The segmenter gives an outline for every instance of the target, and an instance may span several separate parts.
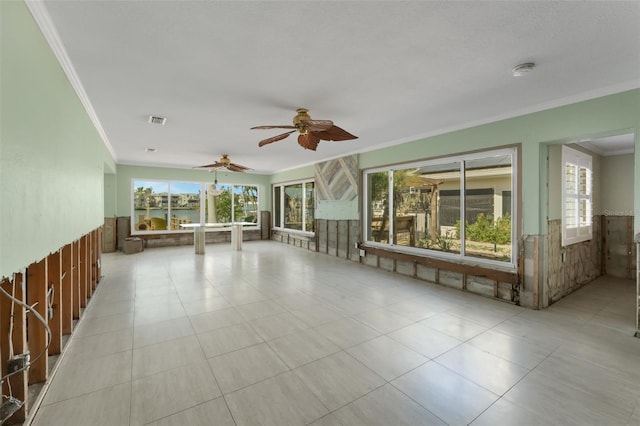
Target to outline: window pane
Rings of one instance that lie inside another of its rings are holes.
[[[139,231],[160,230],[166,230],[167,228],[169,193],[169,184],[164,182],[134,181],[133,185],[134,189],[134,217],[131,219],[134,224],[134,229]]]
[[[257,223],[258,213],[258,189],[256,186],[240,185],[235,185],[234,190],[235,195],[234,202],[235,221]]]
[[[511,238],[512,233],[510,212],[504,213],[504,203],[510,203],[510,191],[512,184],[511,154],[465,161],[465,255],[503,261],[510,261],[512,253]],[[506,191],[509,195],[507,201],[502,196]],[[457,228],[459,233],[461,228],[458,221]]]
[[[426,185],[423,196],[425,200],[426,216],[425,236],[416,243],[417,246],[439,251],[460,253],[460,238],[457,231],[457,225],[460,220],[460,163],[456,162],[425,166],[416,170],[415,174],[421,176]]]
[[[273,212],[274,216],[273,221],[274,227],[281,227],[281,187],[277,185],[274,189]]]
[[[314,210],[315,206],[314,201],[314,182],[306,182],[305,185],[305,231],[314,232],[314,217],[315,219]]]
[[[171,219],[169,225],[169,229],[174,230],[181,229],[179,225],[182,223],[200,223],[200,193],[201,185],[198,183],[177,183],[173,182],[170,184],[171,196]]]
[[[565,193],[570,194],[577,194],[577,166],[574,164],[566,163],[565,168]]]
[[[394,201],[393,228],[393,243],[397,245],[416,247],[418,242],[426,237],[426,223],[429,203],[428,201],[430,194],[430,186],[428,181],[424,179],[422,175],[416,173],[418,168],[409,168],[411,169],[393,170],[393,183],[394,187],[393,194]]]
[[[369,222],[367,232],[367,239],[370,241],[383,242],[388,242],[388,229],[389,212],[388,199],[389,195],[388,172],[381,172],[371,173],[367,174],[368,190],[368,214]]]
[[[218,195],[214,195],[213,199],[213,203],[214,208],[208,208],[208,212],[210,211],[215,212],[215,217],[209,217],[216,220],[210,223],[227,223],[232,222],[232,185],[217,184],[217,190],[220,191]],[[210,216],[211,212],[207,214]]]
[[[577,222],[578,214],[578,202],[577,198],[571,198],[567,197],[565,200],[565,228],[574,228],[578,226],[578,220]]]
[[[284,200],[285,227],[291,229],[302,230],[302,183],[298,184],[286,186],[284,188],[285,197]]]

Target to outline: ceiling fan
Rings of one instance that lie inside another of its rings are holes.
[[[306,149],[315,151],[320,141],[320,140],[333,141],[339,141],[356,139],[357,137],[339,127],[334,125],[332,121],[328,120],[315,120],[311,119],[308,110],[303,108],[296,109],[297,114],[293,119],[293,125],[270,125],[253,127],[250,129],[294,129],[285,133],[269,138],[263,140],[258,143],[259,147],[278,141],[283,140],[291,134],[297,131],[299,132],[298,141],[299,145]]]
[[[213,170],[218,170],[224,168],[230,171],[235,172],[245,172],[252,169],[232,162],[231,161],[228,154],[222,154],[220,160],[214,163],[206,165],[200,166],[196,166],[196,168],[205,168]]]

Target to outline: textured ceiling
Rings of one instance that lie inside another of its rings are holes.
[[[187,168],[216,161],[223,153],[230,154],[231,160],[265,174],[433,134],[633,88],[640,87],[640,2],[587,2],[293,1],[57,1],[31,1],[31,10],[56,50],[76,76],[119,163]],[[298,107],[307,107],[315,119],[329,119],[360,138],[352,142],[321,142],[316,152],[301,149],[294,136],[259,149],[257,141],[279,133],[275,130],[248,130],[254,125],[289,124]],[[523,77],[513,78],[511,68],[528,60],[537,63],[535,70]],[[148,115],[168,117],[165,126],[148,124]],[[144,152],[147,147],[157,148],[155,153]]]

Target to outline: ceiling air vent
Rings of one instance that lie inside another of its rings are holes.
[[[149,123],[154,124],[164,125],[166,121],[166,119],[165,117],[155,116],[149,116]]]

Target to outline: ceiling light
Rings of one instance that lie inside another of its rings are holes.
[[[166,123],[166,117],[154,116],[149,116],[149,118],[148,122],[152,124],[156,124],[163,125]]]
[[[156,148],[146,148],[145,151],[149,153],[153,153],[156,152]]]
[[[512,73],[514,77],[517,77],[522,76],[532,71],[535,66],[535,63],[531,62],[520,64],[519,64],[512,69]]]

